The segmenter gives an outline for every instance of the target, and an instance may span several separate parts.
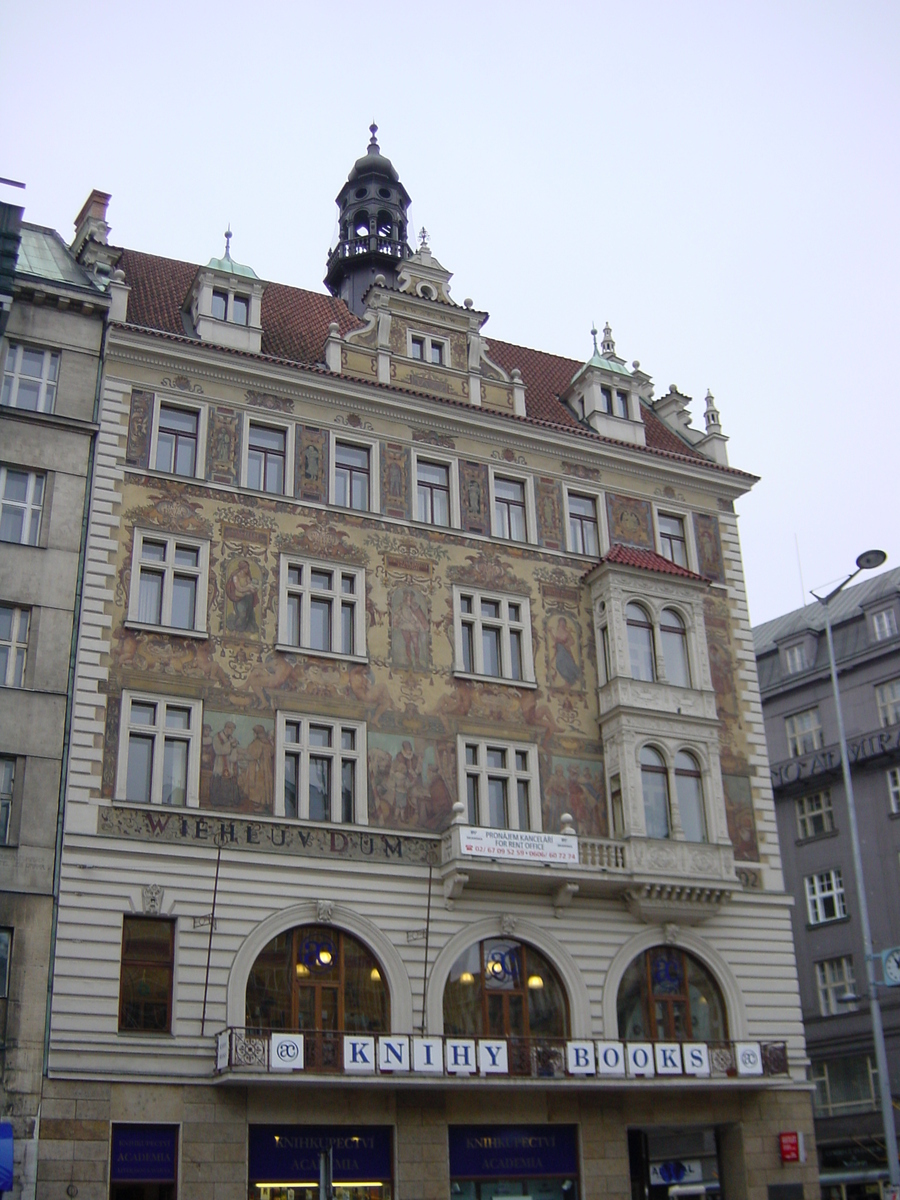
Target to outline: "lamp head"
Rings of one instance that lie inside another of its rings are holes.
[[[876,549],[866,551],[859,555],[856,560],[857,567],[861,570],[872,570],[882,565],[887,560],[887,554],[881,550]]]

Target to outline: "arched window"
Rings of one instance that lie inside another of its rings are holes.
[[[692,842],[706,842],[706,832],[701,774],[698,762],[691,754],[683,751],[675,756],[675,783],[679,816],[685,839]]]
[[[377,217],[377,233],[380,238],[391,238],[393,230],[393,220],[391,214],[385,211],[380,211]]]
[[[632,602],[627,605],[625,610],[631,670],[632,677],[638,680],[651,681],[656,679],[653,628],[648,616],[641,606]]]
[[[454,1036],[520,1038],[565,1038],[568,1034],[568,1017],[565,993],[558,975],[545,957],[532,947],[506,939],[490,939],[468,947],[454,963],[445,986],[443,1000],[444,1034]]]
[[[354,219],[354,231],[357,238],[369,237],[369,217],[367,211],[362,211],[357,213]]]
[[[306,1035],[304,1049],[307,1066],[339,1069],[341,1061],[341,1033],[385,1033],[389,1031],[389,1001],[381,967],[369,950],[353,936],[328,926],[300,926],[277,935],[263,949],[251,969],[247,982],[245,1023],[248,1029],[298,1031]]]
[[[665,762],[659,752],[650,747],[644,747],[640,753],[641,776],[647,837],[661,839],[670,837],[668,780]]]
[[[686,688],[691,686],[691,682],[685,625],[681,617],[671,609],[665,609],[662,614],[660,629],[663,656],[667,681],[672,685]]]
[[[637,957],[627,968],[619,988],[617,1004],[619,1038],[623,1040],[719,1041],[728,1039],[726,1010],[720,989],[706,968],[690,954],[676,947],[656,946]]]

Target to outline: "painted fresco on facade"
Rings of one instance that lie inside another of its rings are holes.
[[[694,513],[694,525],[700,574],[716,582],[724,582],[724,570],[718,522],[717,518],[708,514]]]
[[[430,634],[431,625],[428,600],[421,592],[411,586],[395,588],[390,597],[391,631],[391,661],[393,667],[413,671],[431,671]]]
[[[545,634],[544,641],[547,658],[547,674],[550,687],[584,691],[583,657],[581,643],[581,628],[573,614],[557,609],[549,609],[545,621]]]
[[[462,461],[459,463],[460,479],[460,498],[464,528],[471,532],[486,534],[490,533],[490,517],[488,499],[487,467],[481,463]]]
[[[210,406],[208,417],[207,448],[207,477],[218,482],[237,483],[240,464],[240,416],[235,410],[220,406]]]
[[[238,554],[225,561],[223,568],[225,607],[225,628],[230,633],[242,636],[258,637],[260,632],[262,569],[257,561],[249,554]]]
[[[324,503],[327,499],[328,490],[327,451],[327,436],[325,430],[304,425],[298,426],[295,477],[296,482],[295,493],[301,499]]]
[[[149,460],[151,423],[154,397],[153,393],[134,390],[132,394],[126,451],[126,462],[132,466],[147,467]]]
[[[607,494],[607,509],[609,525],[609,534],[611,543],[622,543],[652,550],[654,546],[652,523],[652,509],[649,501],[612,494]]]
[[[456,791],[455,755],[451,743],[436,743],[419,737],[368,733],[368,803],[370,823],[387,827],[441,830],[448,826]]]
[[[275,752],[274,721],[270,718],[223,713],[205,710],[202,734],[200,774],[200,802],[202,807],[270,815],[274,814],[274,756]]]
[[[755,816],[753,806],[750,777],[745,775],[722,774],[728,831],[734,848],[736,861],[759,861],[759,850]]]
[[[562,545],[561,486],[558,481],[542,477],[537,482],[537,511],[541,545],[558,550]]]
[[[560,829],[562,813],[568,813],[573,817],[578,834],[582,836],[608,837],[608,822],[603,762],[555,755],[550,756],[549,776],[544,780],[543,813],[545,831],[554,831]]]
[[[381,477],[382,483],[382,510],[386,515],[404,519],[410,519],[410,456],[408,448],[393,443],[382,443]]]

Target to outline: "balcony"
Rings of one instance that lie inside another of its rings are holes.
[[[409,1035],[359,1035],[328,1031],[276,1031],[230,1027],[217,1033],[215,1074],[221,1082],[246,1082],[252,1078],[310,1079],[414,1084],[476,1080],[482,1085],[489,1080],[538,1081],[542,1084],[575,1079],[606,1084],[639,1079],[667,1083],[770,1078],[789,1074],[786,1042],[750,1043],[721,1042],[685,1044],[683,1051],[679,1043],[628,1043],[517,1037],[491,1039]],[[689,1064],[689,1049],[702,1047],[703,1070],[692,1070]],[[644,1069],[635,1068],[630,1052],[644,1051]]]

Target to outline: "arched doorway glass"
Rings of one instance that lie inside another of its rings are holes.
[[[339,1069],[342,1033],[379,1034],[389,1032],[389,1000],[381,966],[369,950],[351,934],[326,926],[308,925],[283,932],[271,940],[256,959],[247,981],[245,1022],[249,1031],[281,1030],[303,1032],[306,1066]]]
[[[728,1036],[726,1011],[720,989],[706,967],[686,951],[676,947],[656,946],[637,957],[627,968],[619,988],[617,1003],[619,1037],[624,1040],[704,1041],[711,1042],[726,1040]]]
[[[467,948],[454,962],[445,986],[443,1000],[444,1032],[446,1036],[509,1038],[510,1071],[516,1073],[531,1069],[531,1050],[542,1040],[567,1038],[569,1027],[566,995],[557,972],[543,955],[532,947],[509,939],[488,939]]]

